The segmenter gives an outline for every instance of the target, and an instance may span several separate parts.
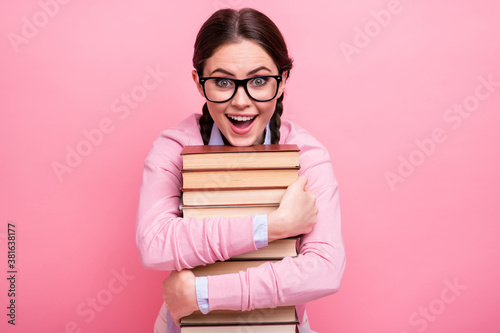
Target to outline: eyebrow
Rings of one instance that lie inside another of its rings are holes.
[[[218,68],[216,69],[210,73],[210,77],[211,76],[215,73],[221,73],[226,75],[235,77],[236,76],[232,73],[226,70],[221,68]],[[252,75],[260,71],[261,70],[265,70],[269,72],[273,72],[270,69],[264,66],[261,66],[247,73],[247,75]]]

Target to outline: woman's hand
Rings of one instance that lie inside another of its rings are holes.
[[[163,291],[163,298],[165,302],[165,305],[170,312],[172,318],[177,326],[180,326],[180,318],[186,316],[199,309],[198,306],[196,297],[195,276],[190,270],[183,270],[179,272],[174,270],[170,274],[162,283]]]
[[[318,209],[316,206],[316,198],[305,186],[307,183],[307,178],[302,175],[296,181],[289,185],[282,198],[278,209],[268,214],[268,242],[275,240],[294,236],[309,233],[317,222],[317,217]]]

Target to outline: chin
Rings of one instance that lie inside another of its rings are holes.
[[[228,138],[229,143],[233,146],[242,147],[248,146],[252,146],[254,144],[257,139],[255,138]]]

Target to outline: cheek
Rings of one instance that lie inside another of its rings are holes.
[[[226,107],[225,104],[227,103],[214,103],[208,102],[207,107],[208,105],[209,112],[213,119],[218,118],[224,115]]]
[[[274,101],[270,102],[268,103],[270,104],[262,105],[259,109],[259,113],[261,114],[262,118],[266,119],[268,121],[271,119],[274,113],[276,106],[276,102]]]

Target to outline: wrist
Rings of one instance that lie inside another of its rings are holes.
[[[280,222],[283,221],[283,217],[281,213],[278,207],[278,209],[272,212],[267,214],[268,222],[268,242],[271,242],[277,239],[287,238],[286,233],[283,227],[283,223]]]

